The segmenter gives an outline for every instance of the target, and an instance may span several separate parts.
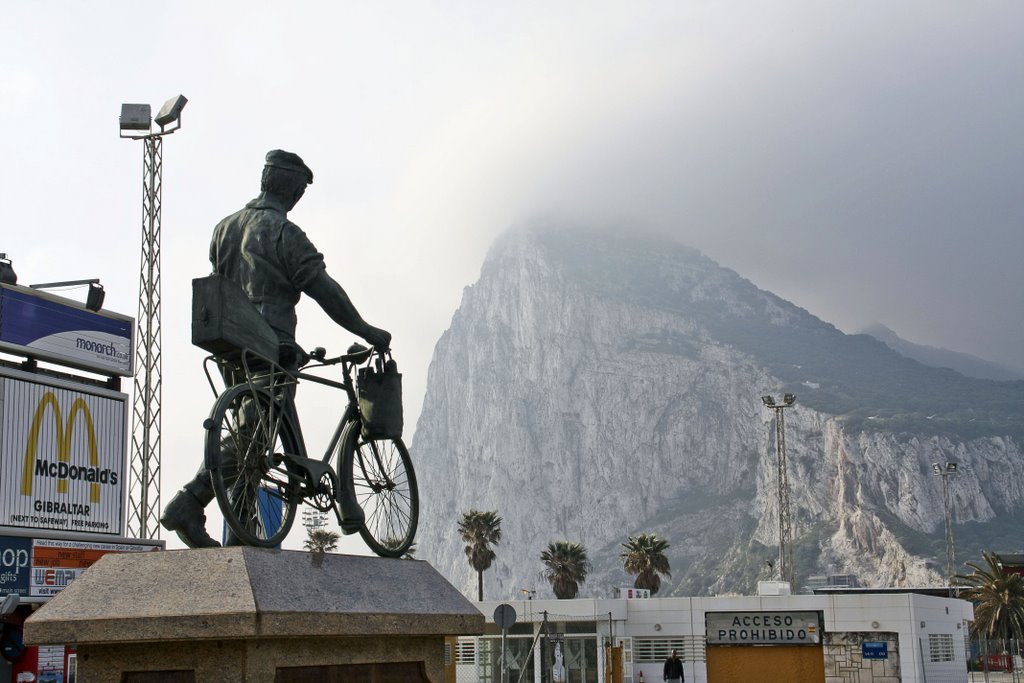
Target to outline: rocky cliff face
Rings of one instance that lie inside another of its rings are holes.
[[[455,525],[470,508],[498,511],[505,521],[495,564],[483,577],[487,599],[513,598],[525,587],[549,595],[538,554],[552,540],[584,543],[595,566],[580,595],[605,596],[633,580],[621,570],[621,544],[631,535],[652,530],[669,539],[672,574],[661,594],[688,595],[752,591],[757,580],[769,578],[765,560],[775,560],[777,533],[774,428],[759,396],[790,391],[800,398],[785,414],[797,574],[853,573],[866,585],[938,585],[945,565],[944,516],[941,481],[931,473],[931,462],[958,461],[961,472],[950,479],[960,559],[979,557],[980,548],[1006,550],[1024,547],[1019,517],[1024,503],[1024,464],[1019,437],[1011,435],[1024,403],[1024,383],[998,383],[999,408],[985,418],[989,433],[960,437],[941,400],[935,408],[943,427],[929,431],[928,416],[897,411],[890,396],[876,410],[860,401],[856,416],[834,408],[860,389],[842,378],[871,373],[833,371],[881,354],[875,364],[895,363],[890,374],[913,379],[928,368],[905,366],[883,344],[852,338],[685,247],[654,240],[640,241],[604,234],[535,228],[507,233],[494,247],[435,350],[413,448],[420,484],[422,509],[417,553],[472,596],[476,578],[466,560]],[[962,392],[984,392],[985,387],[956,385],[965,378],[942,375]],[[806,366],[776,350],[795,348],[809,359]]]

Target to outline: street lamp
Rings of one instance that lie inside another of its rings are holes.
[[[13,285],[17,284],[17,276],[15,272],[11,261],[6,253],[0,253],[0,284],[9,284]]]
[[[76,286],[88,285],[89,288],[87,293],[86,308],[92,311],[99,311],[102,307],[105,297],[105,290],[97,277],[92,279],[78,280],[33,284],[28,286],[33,289],[49,289]]]
[[[956,462],[937,463],[932,463],[933,475],[942,477],[946,533],[946,540],[947,560],[946,573],[947,581],[951,591],[953,572],[952,568],[955,564],[955,548],[952,529],[952,514],[949,485],[949,476],[957,473],[958,467]]]
[[[181,128],[181,113],[188,100],[183,96],[178,95],[166,101],[153,120],[149,104],[122,104],[119,122],[120,138],[144,141],[143,234],[141,260],[139,309],[137,324],[136,365],[132,435],[132,448],[129,472],[129,506],[127,523],[128,531],[140,538],[157,538],[159,534],[160,437],[162,392],[160,242],[162,190],[162,138]],[[159,127],[158,131],[153,130],[154,121]]]
[[[778,566],[780,580],[789,581],[792,587],[795,579],[793,556],[789,490],[784,425],[784,409],[795,405],[795,394],[785,393],[781,402],[777,402],[773,396],[767,395],[761,397],[764,406],[774,411],[775,415],[777,458],[777,478],[779,509],[779,559]]]

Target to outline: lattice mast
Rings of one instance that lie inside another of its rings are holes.
[[[947,557],[946,570],[946,578],[951,586],[954,575],[954,567],[956,566],[955,551],[952,523],[952,509],[948,476],[943,476],[944,500],[944,508],[945,516]]]
[[[773,411],[775,416],[775,437],[777,456],[777,490],[778,504],[779,544],[778,567],[780,580],[789,582],[791,586],[795,586],[795,569],[793,556],[792,523],[790,504],[790,489],[788,479],[788,462],[786,449],[784,411],[795,403],[795,395],[786,393],[781,403],[777,403],[772,396],[762,396],[763,404]]]
[[[792,529],[788,474],[788,463],[785,437],[784,414],[784,405],[775,409],[776,417],[777,470],[779,509],[779,551],[780,573],[781,578],[793,585],[795,577],[793,554]]]
[[[122,104],[120,121],[120,138],[139,139],[144,142],[142,239],[138,315],[137,319],[131,453],[129,457],[127,535],[146,539],[159,537],[161,457],[162,373],[161,284],[162,137],[179,129],[181,112],[187,102],[184,96],[178,95],[165,102],[154,119],[149,104]],[[160,126],[158,131],[153,131],[153,122]]]
[[[159,534],[161,441],[162,361],[160,243],[162,188],[162,137],[151,136],[144,139],[143,210],[139,302],[137,324],[136,367],[134,386],[134,401],[129,480],[128,533],[140,538],[157,538]]]

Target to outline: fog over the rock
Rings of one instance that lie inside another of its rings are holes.
[[[188,344],[189,280],[208,271],[207,246],[212,225],[256,195],[264,153],[278,147],[299,153],[315,171],[316,182],[290,217],[306,230],[367,319],[392,331],[406,377],[407,423],[415,425],[432,350],[496,236],[511,225],[552,213],[573,222],[661,230],[848,332],[879,321],[910,341],[962,351],[1024,369],[1023,269],[1024,89],[1024,4],[1003,2],[724,2],[425,4],[194,2],[140,6],[60,1],[6,6],[0,46],[0,123],[4,154],[0,182],[8,199],[0,242],[25,284],[100,276],[106,287],[108,308],[135,316],[138,306],[142,145],[116,139],[121,102],[161,103],[180,92],[189,98],[180,132],[166,138],[163,155],[164,490],[172,491],[188,477],[201,451],[201,424],[210,404],[197,350]],[[306,301],[299,310],[302,343],[343,349],[352,340]],[[321,400],[310,407],[307,434],[331,429]]]

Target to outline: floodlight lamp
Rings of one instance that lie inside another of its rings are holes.
[[[122,104],[121,109],[121,114],[119,118],[120,128],[121,132],[130,131],[143,131],[148,133],[151,128],[151,108],[149,104]]]
[[[0,253],[0,283],[13,285],[17,284],[17,276],[13,268],[12,261],[8,258],[6,253]]]
[[[795,402],[796,398],[794,394],[786,393],[783,400],[785,406],[792,406]]]
[[[105,291],[98,278],[89,279],[32,284],[28,286],[33,289],[49,289],[76,286],[88,285],[89,289],[87,294],[86,307],[88,310],[97,311],[101,309],[105,296]]]
[[[933,474],[938,475],[939,475],[943,474],[943,470],[942,466],[938,463],[932,463]]]
[[[958,464],[954,462],[946,463],[946,473],[957,473]]]
[[[154,120],[153,121],[162,128],[178,120],[187,100],[183,95],[177,95],[164,103]]]
[[[105,292],[103,286],[97,282],[89,283],[89,288],[86,303],[86,309],[93,311],[99,311],[102,307],[105,297]]]
[[[762,396],[761,399],[766,407],[774,407],[775,403],[773,396]]]

